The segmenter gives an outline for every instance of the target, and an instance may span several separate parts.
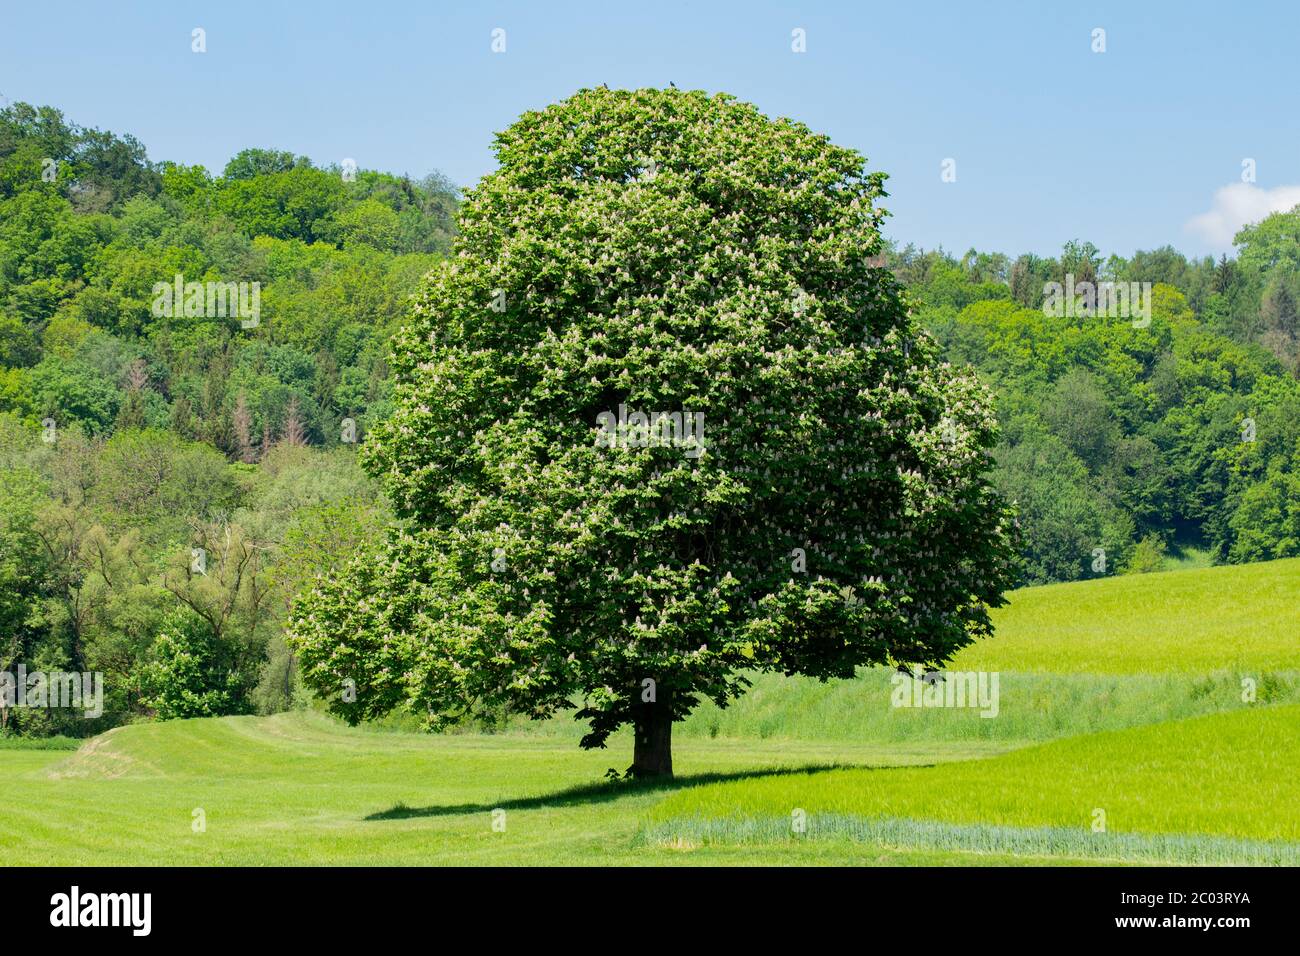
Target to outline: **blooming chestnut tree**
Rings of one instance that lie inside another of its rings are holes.
[[[634,729],[633,776],[671,775],[671,728],[705,696],[722,706],[744,691],[754,670],[848,679],[863,665],[936,666],[990,628],[987,612],[1011,581],[1010,514],[985,480],[996,429],[989,394],[973,377],[941,362],[882,260],[883,174],[866,171],[863,157],[790,120],[773,120],[732,97],[685,91],[595,89],[521,118],[496,139],[499,168],[465,196],[454,254],[431,274],[394,346],[395,414],[368,437],[362,460],[392,498],[400,528],[299,597],[290,626],[305,680],[351,721],[405,707],[425,715],[432,730],[475,712],[507,710],[542,719],[568,708],[590,724],[581,746],[600,747],[624,723]]]

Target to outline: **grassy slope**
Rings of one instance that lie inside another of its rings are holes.
[[[995,611],[996,639],[982,641],[960,653],[952,665],[957,669],[1106,674],[1151,673],[1207,673],[1226,669],[1254,675],[1277,670],[1300,671],[1300,562],[1299,558],[1254,564],[1126,576],[1025,589],[1012,593],[1009,606]]]
[[[679,779],[660,789],[601,783],[603,770],[626,765],[630,741],[620,736],[607,752],[580,753],[572,720],[555,721],[531,733],[431,737],[345,728],[311,713],[121,727],[77,751],[0,749],[0,851],[8,861],[38,863],[927,863],[1083,861],[1099,853],[1077,838],[1095,807],[1106,808],[1113,833],[1193,832],[1228,839],[1300,839],[1295,818],[1300,761],[1293,729],[1300,724],[1297,677],[1300,649],[1295,623],[1300,596],[1300,560],[1261,565],[1143,576],[1019,591],[998,615],[999,636],[963,653],[953,667],[1002,671],[1001,715],[996,720],[945,710],[897,711],[888,706],[888,675],[878,671],[831,685],[765,675],[747,698],[725,711],[706,706],[680,730],[676,756]],[[832,839],[790,842],[785,835],[792,805],[808,810]],[[1195,859],[1164,847],[1115,845],[1103,857]],[[778,826],[758,840],[735,839],[737,815]],[[1260,681],[1260,704],[1240,701],[1242,673]],[[863,842],[860,822],[885,819],[886,830]],[[492,832],[491,810],[507,809],[506,832]],[[192,810],[206,811],[207,832],[191,832]],[[1236,849],[1215,844],[1209,858],[1233,859]],[[832,765],[903,769],[807,771]]]
[[[336,864],[761,862],[763,851],[739,846],[701,855],[637,846],[638,821],[666,790],[600,782],[604,769],[617,761],[612,753],[582,753],[570,742],[515,735],[434,737],[350,729],[317,715],[300,713],[266,718],[231,718],[136,725],[104,734],[73,755],[28,750],[4,754],[6,773],[0,780],[0,852],[10,862],[87,864],[332,863]],[[841,764],[900,765],[988,754],[989,748],[969,745],[901,746],[707,740],[679,755],[677,789],[743,774]],[[809,847],[795,854],[806,859],[936,862],[942,857],[932,852]],[[493,832],[491,812],[506,809],[506,832]],[[206,812],[206,833],[192,832],[193,810]],[[624,760],[629,741],[618,740],[618,756]]]
[[[999,707],[997,717],[983,718],[977,710],[898,708],[891,706],[893,670],[873,669],[850,681],[820,681],[761,674],[747,695],[724,710],[705,703],[674,733],[681,746],[689,747],[699,737],[897,742],[984,741],[1021,744],[1243,708],[1241,674],[1229,671],[1209,675],[1167,674],[1079,675],[999,671]],[[1257,671],[1256,702],[1300,702],[1300,674]],[[557,726],[551,732],[571,732],[565,727]]]
[[[1095,809],[1105,810],[1108,833],[1179,834],[1270,841],[1300,841],[1300,734],[1300,704],[1264,707],[1073,738],[1023,749],[988,759],[927,767],[884,770],[848,769],[729,782],[672,795],[655,808],[650,816],[658,822],[678,820],[678,826],[657,827],[660,840],[678,833],[726,838],[738,820],[755,817],[778,818],[785,833],[794,807],[816,815],[939,821],[947,823],[1017,828],[1052,827],[1090,835]],[[720,822],[703,830],[690,822],[702,818]]]

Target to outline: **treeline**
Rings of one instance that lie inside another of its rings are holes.
[[[315,168],[306,158],[260,148],[242,151],[216,177],[201,167],[149,163],[136,140],[69,125],[58,111],[18,104],[0,113],[0,408],[30,420],[49,418],[98,436],[138,426],[164,428],[248,461],[254,458],[289,426],[315,445],[337,445],[345,417],[364,427],[387,410],[386,340],[404,314],[406,298],[449,244],[457,198],[454,189],[435,175],[418,182],[384,173]],[[255,329],[242,328],[238,316],[161,318],[153,314],[154,287],[179,275],[188,283],[259,283],[261,319]]]
[[[918,301],[923,321],[945,346],[950,361],[973,365],[996,390],[1003,440],[996,454],[995,482],[1018,506],[1028,584],[1132,571],[1152,571],[1189,563],[1257,561],[1300,554],[1300,402],[1297,291],[1300,286],[1300,209],[1272,215],[1237,235],[1238,259],[1188,259],[1171,248],[1104,259],[1090,243],[1071,242],[1056,259],[969,252],[960,258],[939,251],[895,250],[891,265]],[[1085,299],[1065,316],[1043,307],[1048,283],[1077,287],[1084,283],[1150,283],[1149,314],[1121,316],[1087,314]]]
[[[273,150],[245,149],[217,176],[202,167],[150,162],[136,139],[72,125],[57,110],[19,104],[0,112],[0,634],[0,670],[103,671],[108,699],[101,719],[86,722],[77,711],[0,709],[0,732],[85,734],[139,716],[189,716],[281,709],[292,702],[297,679],[279,630],[289,599],[302,581],[331,567],[332,555],[373,538],[387,520],[381,496],[354,466],[355,444],[388,409],[387,343],[420,279],[450,246],[457,191],[437,175],[418,180],[365,170],[314,167],[307,158]],[[192,283],[258,283],[261,319],[250,329],[235,315],[156,315],[154,287],[178,276]]]
[[[293,706],[299,692],[294,662],[280,635],[292,596],[318,574],[328,574],[390,521],[382,496],[358,470],[352,448],[318,450],[281,441],[271,447],[258,465],[235,463],[208,444],[190,441],[166,430],[122,428],[104,440],[73,426],[48,439],[9,415],[0,416],[0,670],[12,673],[20,661],[30,671],[103,672],[105,693],[103,716],[87,721],[78,710],[0,709],[0,733],[86,735],[137,717],[183,717],[278,711]]]
[[[73,125],[55,109],[18,104],[0,113],[0,668],[104,672],[108,700],[97,722],[58,710],[0,710],[0,732],[87,734],[126,720],[279,710],[299,695],[293,659],[280,635],[290,599],[303,584],[379,538],[390,517],[379,492],[355,465],[356,442],[390,412],[387,345],[423,275],[449,250],[458,194],[445,180],[313,165],[307,158],[262,148],[241,151],[218,175],[197,166],[151,162],[136,139]],[[1199,562],[1256,560],[1300,554],[1300,389],[1297,385],[1300,213],[1290,211],[1242,231],[1237,258],[1189,260],[1170,248],[1105,259],[1088,243],[1070,243],[1058,258],[894,249],[890,262],[952,362],[973,364],[997,391],[1003,436],[993,480],[1019,507],[1026,582],[1058,581]],[[1044,286],[1072,282],[1150,282],[1152,320],[1045,313]],[[180,275],[186,283],[258,283],[261,316],[250,328],[238,315],[158,315],[154,287]]]

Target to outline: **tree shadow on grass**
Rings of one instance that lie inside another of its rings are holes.
[[[606,781],[570,787],[550,794],[506,800],[493,803],[472,803],[440,806],[408,807],[400,803],[391,808],[365,817],[365,821],[381,821],[490,812],[495,809],[511,810],[568,807],[607,802],[638,794],[671,791],[715,783],[846,769],[892,769],[888,767],[838,763],[820,763],[794,767],[764,768],[740,771],[692,774],[663,779]],[[908,765],[912,767],[933,765]]]

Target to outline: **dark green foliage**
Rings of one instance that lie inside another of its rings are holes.
[[[220,716],[247,711],[247,687],[241,686],[236,662],[230,659],[203,620],[189,610],[176,610],[162,621],[148,661],[141,667],[137,678],[141,691],[141,704],[161,719]]]
[[[1009,269],[1011,296],[983,293],[988,278],[971,253],[962,260],[908,248],[892,257],[923,303],[922,320],[938,336],[952,362],[974,365],[996,388],[1005,444],[998,452],[997,485],[1018,503],[1028,582],[1037,583],[1091,575],[1095,549],[1105,550],[1107,572],[1153,569],[1168,547],[1201,547],[1218,561],[1259,560],[1300,554],[1295,497],[1300,429],[1300,388],[1295,377],[1297,351],[1291,265],[1300,260],[1300,211],[1272,216],[1237,237],[1245,247],[1240,261],[1187,260],[1169,247],[1105,261],[1090,243],[1069,243],[1058,261],[1022,255]],[[1152,282],[1152,322],[1141,328],[1128,319],[1099,316],[1053,317],[1040,309],[1044,282],[1061,281],[1066,273],[1106,280]]]
[[[466,197],[455,257],[434,272],[394,350],[396,411],[366,448],[366,461],[408,523],[377,559],[368,552],[303,596],[291,629],[307,682],[351,720],[406,705],[439,727],[477,709],[502,707],[544,718],[581,695],[592,748],[624,722],[637,725],[636,774],[672,771],[642,764],[641,739],[684,717],[705,696],[722,705],[744,690],[748,669],[848,678],[860,664],[938,663],[989,629],[987,612],[1010,582],[1009,516],[983,476],[995,438],[989,396],[971,376],[941,363],[935,344],[910,318],[900,287],[877,263],[883,177],[866,169],[862,157],[791,121],[773,121],[728,97],[664,90],[588,91],[520,120],[497,138],[501,167]],[[623,408],[703,418],[696,454],[663,439],[601,446],[601,418]]]
[[[378,491],[356,469],[347,428],[359,439],[411,415],[413,368],[433,355],[408,336],[399,342],[396,391],[389,363],[390,337],[411,316],[409,298],[450,249],[460,195],[445,179],[315,166],[308,158],[272,149],[243,149],[221,171],[150,160],[134,138],[75,125],[54,109],[21,103],[0,112],[0,666],[94,667],[108,675],[105,718],[73,724],[29,713],[10,715],[8,730],[77,734],[151,712],[140,679],[147,661],[173,686],[190,687],[197,707],[276,709],[297,699],[297,661],[280,636],[291,596],[375,545],[389,519]],[[1093,577],[1094,550],[1106,551],[1106,573],[1151,570],[1193,548],[1207,561],[1254,561],[1300,553],[1300,210],[1273,214],[1237,235],[1238,258],[1188,259],[1169,246],[1121,258],[1074,240],[1057,257],[878,249],[918,306],[896,337],[914,338],[917,361],[936,358],[913,325],[926,327],[958,370],[971,365],[994,391],[1000,434],[991,481],[1018,506],[1025,582]],[[649,310],[638,298],[675,264],[663,236],[699,247],[721,217],[757,199],[764,213],[729,237],[743,260],[785,248],[779,267],[814,298],[812,315],[839,322],[833,302],[853,273],[836,243],[819,236],[820,264],[786,249],[797,223],[826,214],[826,206],[792,209],[789,221],[773,221],[765,191],[828,146],[790,139],[797,152],[763,159],[736,183],[686,149],[653,188],[631,146],[650,156],[653,141],[576,144],[535,117],[500,144],[513,172],[481,186],[466,217],[468,246],[489,263],[505,245],[533,266],[464,271],[416,309],[416,332],[447,332],[446,349],[478,344],[544,352],[556,381],[545,386],[507,360],[496,381],[468,383],[485,404],[445,444],[407,456],[431,467],[412,484],[395,478],[398,461],[374,457],[411,515],[449,529],[457,492],[499,495],[501,514],[479,513],[478,545],[502,518],[532,514],[485,478],[447,480],[471,460],[503,470],[512,462],[467,447],[479,429],[503,440],[496,453],[536,463],[535,429],[564,412],[574,422],[630,398],[651,408],[714,397],[744,378],[740,370],[710,365],[711,388],[690,393],[666,377],[633,375],[632,357],[650,355],[654,322],[588,354],[539,344],[576,309],[604,318],[617,301]],[[1123,320],[1045,316],[1044,284],[1066,276],[1153,283],[1153,322],[1141,329]],[[152,313],[153,287],[182,273],[187,280],[261,283],[261,323],[245,329],[235,317],[165,318]],[[593,198],[602,217],[586,236],[551,236],[536,219]],[[842,659],[817,643],[818,626],[791,625],[808,646],[776,663],[831,673]],[[709,280],[683,294],[677,305],[757,304]],[[163,621],[183,608],[206,623],[211,642],[173,625],[169,652],[154,652]],[[592,240],[629,254],[627,275],[610,276],[580,251]],[[498,287],[510,293],[506,312],[455,313],[443,300],[454,292],[483,306]],[[557,246],[526,247],[498,224],[516,215]],[[190,549],[208,543],[218,557],[212,577],[187,574]],[[687,495],[688,476],[668,469],[652,496]],[[705,483],[694,488],[716,515],[734,489]],[[377,688],[366,703],[381,707],[407,699],[405,687]],[[617,204],[640,189],[657,200],[642,216]],[[184,677],[217,665],[235,667],[234,683]],[[753,294],[769,304],[788,292],[755,275]],[[612,212],[632,215],[641,237],[616,236]],[[832,384],[824,368],[792,365],[803,383]],[[465,413],[450,397],[431,394],[434,416]],[[620,714],[598,695],[591,708],[606,724]],[[432,541],[411,539],[410,557],[441,553]],[[914,409],[928,426],[939,403],[934,395]],[[580,354],[594,363],[580,375],[562,363]],[[820,393],[807,400],[808,415],[829,415]],[[536,392],[542,397],[522,416],[512,402]],[[871,381],[870,363],[843,370]],[[236,585],[223,568],[252,571]],[[706,323],[690,333],[717,344]],[[567,169],[567,186],[543,186]],[[355,667],[382,666],[386,651]],[[860,234],[836,221],[842,239]]]

